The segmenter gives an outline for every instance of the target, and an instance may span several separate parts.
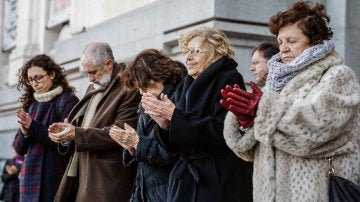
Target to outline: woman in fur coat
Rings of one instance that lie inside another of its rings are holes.
[[[324,6],[320,4],[312,5],[306,2],[298,2],[285,12],[280,12],[270,18],[270,30],[277,38],[281,52],[268,61],[269,73],[263,93],[252,84],[253,91],[251,93],[229,86],[221,91],[224,98],[221,102],[230,111],[225,119],[224,136],[229,147],[240,157],[246,160],[254,162],[253,187],[254,201],[279,201],[329,201],[329,163],[327,159],[331,158],[331,164],[335,170],[335,174],[358,184],[360,183],[360,160],[359,143],[360,121],[359,117],[360,87],[356,76],[350,68],[344,65],[342,57],[334,49],[334,42],[331,38],[333,34],[328,24],[330,18],[325,12]]]

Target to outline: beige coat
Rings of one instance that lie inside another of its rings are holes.
[[[279,202],[328,201],[329,180],[327,173],[329,167],[324,157],[334,157],[333,164],[336,174],[359,184],[360,180],[360,153],[359,149],[360,137],[360,121],[359,117],[360,87],[355,74],[349,67],[343,65],[343,59],[334,51],[325,58],[300,73],[288,83],[280,93],[270,92],[265,90],[259,105],[254,127],[249,130],[244,136],[240,135],[237,120],[233,113],[229,112],[225,120],[224,136],[229,147],[240,157],[249,161],[254,161],[253,192],[255,202],[266,202],[275,201]]]

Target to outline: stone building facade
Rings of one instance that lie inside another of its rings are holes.
[[[223,30],[231,40],[235,50],[235,59],[239,64],[238,68],[247,82],[254,79],[249,69],[251,50],[259,43],[265,41],[276,41],[269,31],[267,25],[269,17],[281,10],[287,9],[296,0],[284,0],[274,1],[262,0],[256,1],[248,0],[106,0],[4,0],[0,2],[0,34],[2,51],[0,55],[0,159],[12,157],[10,146],[18,127],[15,111],[20,105],[18,101],[20,94],[16,89],[17,71],[29,58],[37,54],[44,53],[51,55],[55,60],[67,70],[71,85],[76,87],[78,96],[82,97],[88,81],[79,64],[79,58],[82,50],[87,43],[95,41],[101,41],[109,43],[112,47],[117,61],[129,61],[140,51],[147,48],[153,48],[160,49],[174,58],[183,61],[177,42],[178,35],[197,26],[203,25],[215,27]],[[360,42],[359,38],[360,28],[358,21],[360,14],[360,1],[356,0],[339,1],[335,0],[316,1],[325,4],[331,17],[331,26],[334,32],[334,37],[337,51],[344,56],[347,65],[353,68],[360,79]]]

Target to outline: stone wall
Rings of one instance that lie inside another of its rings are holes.
[[[251,51],[257,44],[263,41],[274,41],[275,39],[268,30],[267,23],[270,16],[286,8],[296,1],[292,0],[270,1],[262,0],[257,1],[247,0],[163,0],[153,1],[149,4],[121,14],[94,25],[81,27],[75,31],[67,31],[68,25],[63,26],[61,30],[55,29],[48,29],[43,24],[45,14],[38,13],[46,7],[46,0],[39,0],[37,5],[28,6],[29,1],[18,1],[24,4],[22,8],[27,10],[23,13],[33,12],[33,18],[22,21],[21,26],[25,26],[19,34],[24,41],[19,42],[17,48],[7,53],[0,53],[0,159],[11,157],[10,145],[18,127],[16,122],[15,111],[20,105],[17,101],[20,94],[13,85],[7,85],[11,83],[17,83],[13,73],[9,76],[11,71],[16,72],[14,68],[19,67],[31,55],[42,52],[52,55],[56,61],[68,70],[70,83],[77,88],[77,96],[82,97],[87,86],[87,77],[79,67],[79,58],[82,50],[87,43],[94,41],[102,41],[107,42],[112,46],[115,57],[118,61],[129,61],[140,51],[147,48],[154,48],[161,49],[175,59],[183,60],[177,45],[178,35],[200,25],[212,26],[223,30],[231,40],[236,52],[235,59],[239,64],[238,69],[243,75],[246,82],[254,79],[249,69]],[[334,33],[337,49],[344,57],[347,64],[360,76],[360,61],[359,40],[360,26],[357,20],[360,15],[360,2],[356,0],[340,1],[334,0],[318,1],[325,4],[332,19],[331,23]],[[118,1],[111,1],[115,4]]]

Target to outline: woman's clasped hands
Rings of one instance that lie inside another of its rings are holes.
[[[229,84],[224,89],[220,90],[223,97],[220,101],[221,105],[222,105],[228,110],[232,112],[238,119],[239,124],[244,128],[251,128],[254,124],[254,120],[256,116],[257,107],[263,93],[256,85],[254,82],[249,82],[253,92],[247,92],[246,90],[240,89],[236,83],[232,88]]]
[[[146,114],[149,114],[154,121],[158,123],[159,126],[163,129],[167,130],[169,129],[170,121],[174,112],[175,109],[175,105],[165,94],[161,94],[159,99],[154,95],[150,93],[144,93],[142,97],[142,101],[141,102]]]
[[[129,125],[125,123],[124,125],[124,129],[122,129],[119,127],[115,125],[112,126],[109,132],[110,137],[117,143],[125,149],[127,150],[133,155],[135,154],[136,148],[139,141],[139,136],[135,129],[133,128]]]
[[[26,112],[21,108],[20,108],[16,110],[16,114],[18,118],[18,122],[20,126],[20,129],[23,135],[28,135],[28,129],[29,129],[32,122],[32,119],[28,113]]]

